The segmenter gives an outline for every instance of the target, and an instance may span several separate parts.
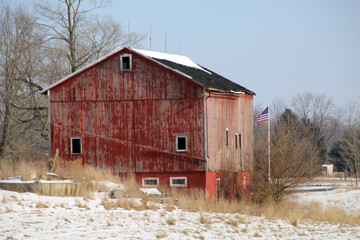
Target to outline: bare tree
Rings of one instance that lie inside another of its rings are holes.
[[[19,149],[31,146],[43,151],[48,147],[46,141],[48,133],[47,128],[47,102],[45,97],[39,94],[43,86],[48,84],[81,67],[107,53],[116,46],[124,44],[131,46],[140,42],[143,36],[132,33],[128,36],[122,34],[120,25],[115,22],[110,18],[97,18],[89,13],[102,6],[103,1],[94,1],[90,8],[86,9],[82,8],[84,1],[80,0],[57,0],[54,5],[48,5],[47,1],[38,2],[37,14],[41,17],[41,21],[33,15],[28,12],[27,8],[21,6],[16,8],[7,6],[4,2],[0,2],[0,138],[0,157],[18,155],[10,158],[20,158]]]
[[[0,98],[1,129],[0,156],[3,156],[8,147],[14,148],[20,137],[25,140],[26,134],[26,130],[30,128],[32,124],[39,124],[38,120],[42,119],[43,115],[46,114],[45,108],[40,104],[41,96],[38,95],[38,91],[42,89],[39,85],[36,75],[38,70],[37,65],[42,56],[34,54],[39,51],[41,42],[42,41],[36,26],[35,18],[26,13],[21,6],[14,10],[5,4],[1,4],[0,21],[1,26],[0,41]],[[42,128],[46,127],[46,122],[42,122]]]
[[[339,154],[343,161],[350,171],[350,174],[353,173],[355,174],[356,182],[356,187],[358,187],[358,182],[360,166],[360,109],[358,104],[354,103],[348,106],[347,113],[345,119],[345,129],[344,134],[340,141],[338,146],[339,148]]]
[[[341,111],[337,108],[332,99],[324,94],[320,95],[315,95],[311,93],[306,93],[302,94],[299,94],[292,99],[292,106],[296,114],[301,118],[309,119],[311,123],[320,128],[322,134],[325,138],[326,146],[329,148],[334,142],[339,135],[339,131],[341,120]]]
[[[270,108],[271,114],[272,119],[279,119],[280,117],[287,107],[287,104],[285,99],[278,98],[273,100],[272,99],[271,106],[271,110]]]
[[[358,183],[360,164],[360,130],[356,128],[355,132],[354,130],[348,131],[345,134],[342,138],[339,146],[340,148],[340,155],[349,169],[351,175],[351,173],[355,174],[356,187],[358,187]]]
[[[308,93],[301,94],[297,94],[292,100],[292,105],[295,112],[296,113],[297,113],[300,118],[304,117],[308,119],[310,119],[310,117],[312,109],[312,102],[314,98],[314,96],[313,94],[308,92]]]
[[[304,117],[308,119],[316,125],[322,128],[324,123],[332,112],[334,104],[332,98],[326,97],[326,94],[319,95],[315,95],[311,93],[306,93],[304,94],[299,94],[292,99],[292,105],[295,111],[300,118]]]
[[[103,5],[103,1],[95,1],[89,2],[90,7],[85,8],[84,0],[57,0],[55,5],[54,2],[42,1],[38,2],[35,9],[42,18],[41,22],[41,26],[48,30],[49,48],[58,56],[65,58],[71,72],[74,72],[92,61],[107,53],[116,47],[123,45],[134,46],[140,43],[146,36],[133,33],[128,33],[131,37],[122,32],[121,25],[113,20],[109,17],[99,19],[91,14],[95,9],[99,8]],[[62,73],[66,75],[69,71]]]
[[[280,202],[287,194],[292,193],[295,187],[310,180],[320,168],[320,160],[318,156],[318,148],[313,142],[312,136],[307,134],[301,121],[288,109],[272,126],[271,137],[271,159],[270,180],[268,176],[269,171],[268,166],[268,155],[267,148],[266,127],[262,128],[263,134],[259,134],[260,137],[256,139],[254,160],[255,164],[252,176],[252,180],[253,200],[261,203],[270,200]]]

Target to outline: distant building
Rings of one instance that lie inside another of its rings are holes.
[[[332,176],[333,174],[333,164],[323,164],[322,167],[322,174],[328,176]]]
[[[134,173],[140,185],[144,187],[155,187],[162,185],[173,187],[196,188],[205,189],[211,198],[223,193],[230,196],[244,191],[250,182],[250,172],[253,160],[253,97],[255,93],[195,63],[184,56],[127,48],[121,48],[80,70],[53,84],[42,92],[48,94],[52,154],[57,149],[61,158],[69,161],[79,158],[83,159],[83,164],[109,169],[118,174]]]

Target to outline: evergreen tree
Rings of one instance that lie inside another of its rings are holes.
[[[349,173],[349,170],[347,166],[346,167],[346,163],[344,160],[341,156],[341,151],[340,144],[341,146],[341,141],[337,142],[332,146],[332,147],[329,153],[330,161],[335,167],[335,170],[341,172],[345,172]]]
[[[303,132],[304,130],[304,135],[309,136],[311,139],[313,145],[317,147],[318,152],[318,156],[321,161],[321,163],[324,163],[326,159],[327,150],[324,137],[322,134],[320,127],[310,121],[309,119],[303,118],[301,121]]]

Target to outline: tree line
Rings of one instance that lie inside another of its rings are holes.
[[[271,166],[269,170],[268,159],[267,124],[260,124],[254,128],[255,148],[253,180],[254,200],[261,202],[270,198],[275,201],[280,201],[289,193],[296,189],[295,187],[309,181],[320,174],[322,163],[333,163],[336,171],[344,172],[348,176],[355,177],[357,185],[360,157],[360,107],[358,103],[349,104],[348,109],[338,108],[332,99],[324,94],[320,95],[305,93],[293,97],[289,104],[280,99],[273,100],[270,106],[271,111],[270,152]],[[258,116],[261,111],[260,107],[255,109],[254,118]]]
[[[44,87],[49,85],[106,54],[115,48],[121,46],[139,46],[146,36],[135,32],[124,32],[121,24],[108,16],[98,16],[94,14],[95,10],[104,6],[108,3],[104,1],[65,0],[50,1],[37,0],[32,2],[31,8],[22,5],[12,6],[2,0],[0,4],[0,158],[6,158],[15,160],[21,158],[36,158],[48,148],[48,134],[47,99],[39,93]]]

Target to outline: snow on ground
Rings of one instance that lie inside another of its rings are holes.
[[[269,220],[262,217],[248,216],[236,214],[202,213],[202,219],[200,213],[188,212],[177,209],[170,211],[163,209],[138,211],[134,210],[126,210],[119,208],[110,210],[106,210],[102,204],[103,198],[107,198],[106,193],[95,193],[91,199],[85,199],[81,197],[59,197],[41,196],[31,193],[22,193],[0,190],[0,239],[143,239],[333,239],[360,239],[360,226],[350,226],[343,224],[337,224],[306,222],[292,225],[289,221],[281,220]],[[299,201],[305,201],[318,200],[333,203],[341,204],[349,211],[360,208],[356,204],[360,197],[360,191],[337,191],[302,193],[295,195]]]
[[[300,202],[306,202],[317,201],[321,203],[325,207],[338,207],[342,208],[349,214],[353,214],[360,215],[360,190],[335,189],[336,190],[322,192],[300,193],[295,194],[295,198],[296,196]]]

